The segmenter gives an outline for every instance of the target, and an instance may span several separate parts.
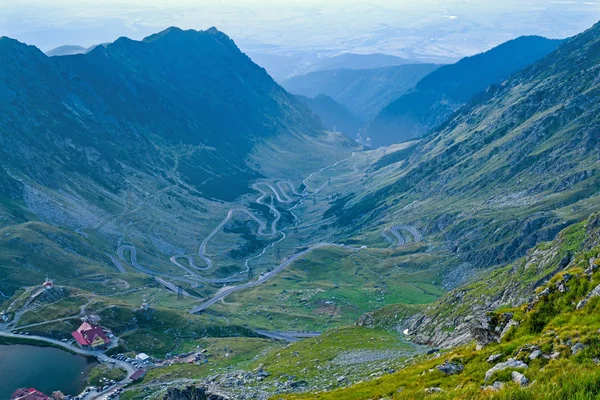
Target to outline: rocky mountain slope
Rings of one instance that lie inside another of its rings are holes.
[[[374,146],[382,146],[418,138],[441,123],[476,94],[493,84],[500,83],[510,75],[544,57],[558,47],[561,41],[532,36],[514,39],[484,53],[462,59],[455,64],[443,66],[425,77],[417,83],[416,89],[389,103],[370,124],[367,132]]]
[[[85,264],[114,267],[102,252],[78,253],[92,245],[112,255],[123,240],[136,241],[162,258],[172,252],[183,252],[182,234],[187,239],[190,250],[198,245],[196,234],[206,235],[214,228],[212,218],[223,218],[227,213],[224,204],[252,192],[251,183],[258,178],[273,176],[300,181],[313,171],[350,154],[352,143],[342,137],[325,133],[319,119],[302,103],[282,89],[266,72],[241,52],[229,37],[215,29],[199,32],[171,28],[140,41],[121,38],[113,43],[96,47],[85,54],[49,58],[36,48],[5,37],[0,39],[0,226],[9,228],[24,241],[23,252],[7,258],[5,266],[10,273],[10,289],[60,270],[59,264],[74,264],[73,252],[86,259]],[[45,265],[39,262],[32,264],[31,249],[36,245],[27,225],[29,221],[42,222],[35,229],[53,237],[57,227],[73,244],[63,250],[60,243],[46,243],[39,249],[50,261]],[[29,276],[18,273],[25,265],[31,267]]]
[[[298,95],[297,98],[301,101],[314,113],[318,116],[326,129],[333,132],[342,132],[350,138],[355,139],[359,131],[363,126],[363,121],[344,106],[328,96],[324,95],[319,95],[314,98],[310,98]]]
[[[419,80],[439,67],[433,64],[411,64],[384,68],[362,69],[335,69],[315,72],[289,79],[282,82],[282,86],[292,93],[313,98],[321,94],[327,95],[345,106],[357,116],[365,121],[372,119],[388,104],[414,87]]]
[[[463,344],[474,339],[474,343],[446,350],[433,348],[425,355],[413,358],[404,368],[392,374],[333,391],[283,397],[291,399],[367,399],[384,397],[398,399],[410,398],[471,399],[591,399],[598,395],[598,366],[600,354],[597,333],[600,326],[595,315],[598,311],[600,295],[600,253],[600,221],[597,215],[562,232],[557,240],[539,246],[526,257],[478,282],[450,293],[445,299],[430,307],[426,314],[443,318],[446,323],[437,333],[448,337],[461,332]],[[425,327],[432,328],[432,320],[425,321],[423,317],[419,323]],[[417,331],[408,330],[414,340]]]
[[[538,242],[552,239],[566,225],[586,217],[598,209],[598,138],[597,125],[598,83],[596,69],[599,61],[596,49],[600,27],[595,27],[568,41],[556,51],[537,63],[512,76],[501,85],[495,85],[482,94],[425,139],[408,155],[394,164],[374,173],[370,178],[371,186],[367,191],[347,200],[344,209],[338,213],[338,224],[376,230],[376,226],[383,220],[414,222],[429,235],[437,236],[446,242],[450,248],[472,266],[484,267],[503,264],[523,255]]]
[[[193,146],[187,156],[180,159],[177,171],[184,182],[211,197],[230,199],[242,193],[249,180],[261,174],[244,163],[255,142],[280,134],[305,133],[318,134],[320,125],[310,112],[281,89],[262,69],[251,62],[226,35],[214,29],[205,32],[183,31],[173,28],[139,42],[123,38],[107,46],[99,46],[88,54],[54,58],[49,58],[36,49],[6,38],[0,42],[3,120],[0,126],[3,140],[3,163],[17,174],[22,173],[48,185],[58,185],[62,173],[75,170],[91,177],[109,190],[118,190],[121,185],[123,169],[127,166],[147,172],[165,170],[175,162],[162,155],[159,148],[176,145]],[[225,193],[207,183],[216,176],[235,175],[240,185],[237,192]]]

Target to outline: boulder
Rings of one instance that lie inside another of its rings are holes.
[[[543,353],[539,350],[535,350],[529,355],[529,359],[532,360],[539,358],[542,354]]]
[[[511,376],[512,380],[516,383],[522,387],[528,386],[530,382],[529,381],[523,374],[516,371],[512,371]]]
[[[184,389],[172,388],[168,388],[167,392],[163,398],[165,400],[229,400],[230,398],[224,394],[214,393],[208,392],[205,388],[193,386],[188,386]]]
[[[580,343],[577,343],[571,347],[572,354],[575,355],[584,350],[586,346],[584,344]]]
[[[497,361],[498,360],[502,357],[502,354],[495,354],[488,357],[487,362],[488,362],[492,363]]]
[[[505,384],[504,383],[499,381],[495,381],[491,386],[485,386],[483,389],[485,390],[498,391],[504,388]]]
[[[510,320],[506,326],[505,326],[500,335],[499,341],[500,341],[505,338],[508,333],[513,326],[518,326],[519,324],[518,322],[514,320]]]
[[[480,349],[492,343],[497,343],[499,339],[498,333],[497,335],[490,325],[489,317],[474,321],[469,324],[469,331],[471,335],[476,341],[479,349]]]
[[[444,390],[438,387],[430,387],[425,389],[425,392],[430,393],[428,394],[440,393],[444,392]]]
[[[507,369],[527,369],[528,365],[521,361],[516,360],[511,358],[505,362],[497,364],[486,372],[484,382],[488,382],[492,375],[499,371]]]
[[[462,364],[449,362],[445,362],[442,364],[437,366],[436,368],[447,375],[452,375],[457,374],[462,372],[464,368]]]

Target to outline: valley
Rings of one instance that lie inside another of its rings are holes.
[[[200,31],[169,28],[139,41],[123,38],[78,53],[50,57],[36,48],[3,36],[0,46],[0,343],[50,346],[99,360],[86,376],[86,386],[107,386],[81,395],[78,400],[114,397],[125,399],[276,399],[533,398],[593,400],[581,394],[599,381],[592,369],[599,363],[598,324],[593,315],[600,292],[598,273],[600,219],[599,106],[600,24],[562,41],[527,35],[451,65],[410,64],[396,58],[384,69],[320,70],[284,82],[310,98],[287,92],[237,47],[233,40],[216,28]],[[560,367],[574,371],[577,381],[565,392]],[[338,121],[360,135],[337,132]]]

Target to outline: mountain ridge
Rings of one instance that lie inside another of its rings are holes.
[[[539,60],[557,48],[563,41],[543,38],[538,36],[523,36],[502,44],[486,52],[462,59],[454,64],[443,66],[425,77],[416,84],[416,89],[392,102],[379,113],[366,130],[376,147],[400,141],[412,140],[420,137],[443,122],[474,96],[483,91],[491,85],[500,83],[514,73]]]

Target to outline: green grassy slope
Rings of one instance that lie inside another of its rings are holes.
[[[501,85],[494,87],[458,113],[435,132],[422,141],[407,159],[376,172],[369,179],[370,185],[348,200],[343,210],[337,213],[339,228],[352,227],[375,231],[382,222],[393,219],[414,223],[428,234],[446,241],[451,249],[466,261],[478,267],[505,264],[524,254],[537,243],[551,239],[567,225],[584,218],[600,208],[597,154],[599,144],[597,128],[598,88],[594,66],[598,64],[598,34],[600,27],[596,27],[568,41],[556,51],[532,66],[516,74]],[[581,66],[574,71],[573,64]]]
[[[539,246],[534,252],[545,252],[552,248],[556,255],[566,251],[572,255],[566,265],[560,259],[531,261],[526,276],[519,289],[528,292],[529,300],[516,306],[505,306],[488,314],[491,333],[495,326],[504,327],[509,318],[516,325],[506,331],[499,341],[478,349],[474,344],[452,349],[439,354],[418,357],[410,365],[396,373],[339,390],[305,395],[289,395],[282,398],[295,399],[371,399],[377,398],[402,399],[596,399],[600,380],[597,368],[599,354],[598,335],[600,323],[596,315],[600,306],[599,297],[588,297],[600,283],[598,257],[600,250],[598,218],[592,218],[584,224],[564,232],[559,240]],[[467,305],[485,298],[477,294],[477,288],[485,285],[490,291],[498,290],[510,279],[517,280],[522,274],[507,270],[499,272],[485,283],[472,285],[448,295],[448,299],[461,292]],[[511,368],[491,374],[486,382],[485,375],[493,366],[510,358],[523,361],[529,368]],[[436,368],[447,360],[464,366],[464,371],[454,375],[446,375]],[[523,388],[512,382],[511,372],[515,370],[523,373],[531,384]],[[504,382],[504,388],[498,391],[484,388],[497,381]],[[535,278],[546,281],[534,290],[530,282]],[[428,393],[429,388],[438,388],[442,391]],[[515,267],[529,262],[525,259],[518,262]],[[495,361],[487,361],[491,355],[497,355]],[[537,357],[530,355],[536,350],[540,351]],[[554,274],[548,273],[548,268],[553,268]],[[510,292],[511,284],[505,289]]]

